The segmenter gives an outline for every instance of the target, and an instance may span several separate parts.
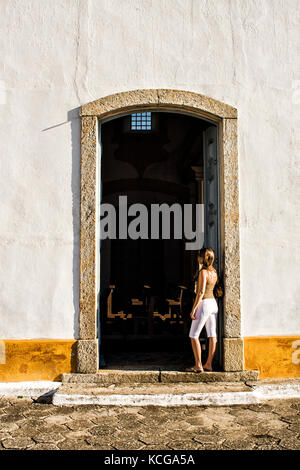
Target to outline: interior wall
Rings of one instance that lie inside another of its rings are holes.
[[[139,203],[144,204],[149,208],[151,204],[195,203],[197,195],[197,185],[192,165],[203,166],[203,156],[202,133],[207,124],[199,119],[176,113],[152,112],[152,130],[148,132],[130,131],[130,115],[113,119],[101,125],[101,169],[102,202],[112,204],[117,208],[119,195],[127,196],[127,204]],[[118,288],[122,288],[129,291],[140,282],[146,284],[150,283],[153,289],[165,289],[168,283],[183,284],[192,292],[194,288],[193,275],[193,254],[184,249],[184,241],[171,239],[160,242],[148,240],[142,241],[103,241],[101,247],[101,293],[106,292],[110,284],[118,284]],[[140,249],[144,252],[139,257],[142,268],[140,273],[138,266],[134,267],[135,252]],[[145,257],[149,251],[154,250],[147,262]],[[156,252],[162,250],[161,254]]]

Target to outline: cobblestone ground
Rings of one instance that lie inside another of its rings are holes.
[[[300,449],[300,399],[268,402],[264,404],[238,406],[216,407],[181,406],[177,407],[119,407],[86,405],[82,406],[59,407],[48,404],[35,403],[32,399],[23,398],[0,398],[0,449],[36,449],[61,450],[65,449],[146,450],[157,450],[254,449],[272,450],[289,449]]]

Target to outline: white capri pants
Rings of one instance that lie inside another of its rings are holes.
[[[205,324],[207,337],[216,337],[216,323],[218,310],[218,306],[215,298],[207,298],[201,300],[199,305],[196,311],[196,319],[192,321],[189,336],[191,338],[198,338]]]

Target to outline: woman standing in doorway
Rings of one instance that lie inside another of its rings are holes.
[[[195,372],[212,371],[212,361],[215,353],[217,340],[216,329],[216,324],[218,309],[217,303],[213,293],[214,288],[218,278],[216,270],[213,266],[214,258],[214,251],[210,248],[202,248],[199,253],[198,257],[198,261],[201,268],[199,269],[196,296],[190,316],[192,320],[189,336],[191,339],[191,343],[195,360],[195,366],[186,369],[187,372]],[[205,365],[202,366],[201,357],[201,349],[199,337],[204,325],[209,339],[209,350],[207,359]]]

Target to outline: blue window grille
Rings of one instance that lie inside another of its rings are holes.
[[[136,113],[131,115],[131,130],[137,131],[144,130],[152,130],[151,112],[139,112],[141,113]]]

